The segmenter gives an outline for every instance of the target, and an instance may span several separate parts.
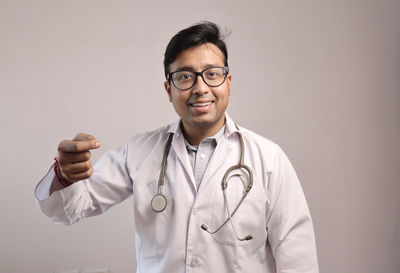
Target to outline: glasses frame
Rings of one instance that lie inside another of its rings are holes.
[[[211,66],[199,72],[192,71],[185,69],[179,70],[172,72],[168,73],[167,78],[167,79],[170,83],[172,80],[173,85],[179,90],[183,90],[181,91],[187,90],[193,87],[196,83],[199,76],[200,76],[205,84],[210,87],[217,87],[222,85],[225,81],[229,72],[229,67],[225,66]],[[190,87],[182,89],[182,88],[177,87],[172,77],[174,73],[181,72],[183,71],[186,71],[195,74],[195,78],[192,85]],[[224,74],[224,78],[222,82],[220,84],[216,85],[211,85],[206,82],[203,76],[203,73],[207,70],[212,68],[222,68]]]

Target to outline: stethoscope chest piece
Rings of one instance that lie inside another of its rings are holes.
[[[167,201],[165,196],[164,195],[159,193],[153,197],[151,201],[151,205],[152,209],[156,212],[160,212],[164,211],[167,205]]]

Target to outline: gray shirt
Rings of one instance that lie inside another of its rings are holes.
[[[189,144],[185,137],[185,140],[184,138],[186,147],[189,157],[191,163],[196,185],[197,190],[199,189],[203,176],[217,145],[225,131],[225,126],[223,126],[220,131],[217,132],[214,136],[205,138],[206,139],[201,140],[199,145],[197,146]]]

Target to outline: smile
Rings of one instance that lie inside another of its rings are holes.
[[[200,103],[192,103],[189,105],[196,107],[205,107],[212,104],[212,102],[202,102]]]
[[[214,100],[210,100],[212,101],[197,101],[190,103],[189,102],[189,107],[191,110],[193,114],[203,114],[207,113],[211,111],[213,106]]]

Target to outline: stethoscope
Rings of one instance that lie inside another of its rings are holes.
[[[254,237],[252,235],[248,235],[240,239],[237,234],[233,223],[232,218],[238,209],[252,187],[253,183],[253,175],[252,171],[248,166],[244,164],[244,150],[245,152],[243,137],[237,126],[241,151],[240,156],[240,160],[238,164],[230,167],[225,173],[222,180],[221,185],[223,193],[225,206],[228,216],[226,220],[214,231],[209,231],[207,226],[204,224],[201,225],[201,228],[211,234],[214,234],[220,230],[228,221],[230,222],[235,235],[238,240],[242,241],[246,240],[250,240]],[[235,176],[240,176],[237,174],[229,175],[236,170],[244,170],[248,174],[249,180],[245,190],[241,199],[238,203],[235,209],[231,213],[227,201],[226,190],[229,178]],[[164,180],[167,161],[172,142],[173,137],[173,133],[170,133],[165,147],[161,167],[158,183],[158,193],[153,197],[151,201],[151,205],[152,209],[156,212],[160,212],[164,211],[167,205],[167,201],[165,196],[162,192],[162,188],[164,184]]]

